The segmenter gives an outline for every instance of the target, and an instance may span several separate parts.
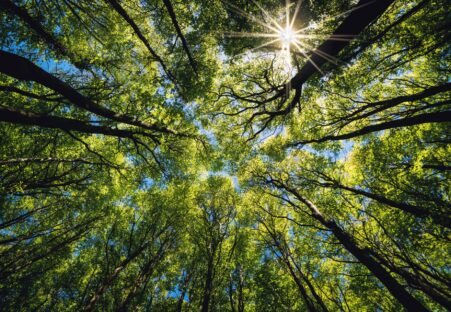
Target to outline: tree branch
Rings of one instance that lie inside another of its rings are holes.
[[[163,0],[165,6],[169,14],[173,24],[176,30],[178,37],[181,39],[183,47],[189,59],[190,63],[191,66],[196,74],[197,76],[197,67],[196,62],[193,57],[188,46],[188,43],[181,30],[176,17],[172,4],[170,0]]]
[[[80,93],[67,84],[51,74],[37,66],[30,61],[18,55],[8,52],[0,50],[0,72],[17,79],[27,81],[34,81],[62,95],[77,107],[91,112],[98,115],[112,120],[154,131],[169,134],[176,134],[172,130],[143,122],[134,117],[115,112],[109,109],[95,103],[90,99]]]
[[[60,129],[64,131],[74,131],[91,134],[100,134],[122,138],[126,138],[134,140],[136,135],[142,135],[157,140],[154,136],[145,132],[140,132],[122,129],[116,129],[104,126],[94,126],[75,119],[60,117],[56,116],[40,115],[20,110],[16,110],[9,108],[0,108],[0,121],[13,123],[16,124],[37,126],[47,128]]]
[[[141,41],[146,47],[154,59],[161,65],[163,69],[171,80],[176,83],[175,76],[170,72],[162,59],[153,49],[150,45],[149,41],[145,37],[142,33],[138,26],[121,5],[115,0],[104,0],[109,3],[116,12],[131,26],[135,33]]]
[[[348,133],[340,135],[329,135],[318,139],[304,140],[289,144],[285,145],[285,147],[299,147],[299,146],[311,143],[320,143],[330,141],[337,141],[349,139],[361,136],[367,134],[383,130],[406,127],[420,124],[429,123],[451,122],[451,111],[444,111],[442,112],[427,113],[411,117],[380,123],[375,125],[371,125],[355,131]]]

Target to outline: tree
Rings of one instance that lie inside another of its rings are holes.
[[[223,0],[48,0],[44,1],[0,0],[0,310],[10,311],[442,311],[451,310],[451,285],[449,273],[450,185],[450,14],[446,0],[333,0],[327,1]]]

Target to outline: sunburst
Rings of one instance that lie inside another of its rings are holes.
[[[267,32],[254,33],[244,32],[227,32],[223,34],[228,37],[243,38],[258,38],[265,39],[265,43],[244,52],[245,53],[253,52],[268,47],[277,47],[275,50],[279,55],[285,65],[285,71],[290,74],[293,72],[292,59],[293,53],[303,56],[310,63],[322,74],[321,70],[313,61],[309,55],[316,54],[321,57],[332,63],[336,64],[340,61],[332,56],[319,50],[311,44],[312,40],[321,41],[325,39],[341,41],[348,41],[352,39],[352,36],[343,35],[339,36],[332,36],[325,34],[314,33],[320,26],[324,22],[352,11],[351,10],[315,23],[311,23],[306,27],[295,29],[295,22],[300,12],[302,0],[297,1],[293,14],[290,17],[290,11],[292,11],[293,4],[290,0],[286,0],[285,12],[282,17],[277,18],[272,16],[256,1],[251,0],[259,9],[265,17],[266,21],[263,21],[255,16],[244,11],[240,8],[226,1],[222,1],[234,11],[244,17],[262,26]]]

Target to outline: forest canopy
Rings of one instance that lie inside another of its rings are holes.
[[[450,245],[451,213],[451,21],[450,2],[443,0],[0,0],[0,311],[8,311],[380,311],[449,311],[451,307]]]

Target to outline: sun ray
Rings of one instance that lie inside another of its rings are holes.
[[[278,34],[262,33],[257,33],[237,32],[224,32],[223,35],[227,37],[239,38],[241,37],[260,38],[278,38],[279,36]]]
[[[316,69],[323,75],[324,75],[324,73],[319,67],[303,50],[298,44],[299,43],[294,43],[294,45],[298,50],[315,68]]]
[[[278,36],[280,39],[283,45],[287,45],[288,46],[296,39],[294,31],[290,28],[287,28],[280,32],[279,32]]]
[[[298,0],[294,9],[294,13],[290,16],[291,7],[295,4],[290,0],[286,0],[285,11],[284,16],[280,17],[279,22],[272,17],[261,5],[254,0],[251,0],[261,11],[264,16],[269,22],[265,24],[262,20],[244,11],[240,8],[224,0],[223,0],[231,9],[244,17],[256,22],[269,30],[269,33],[259,32],[225,32],[223,36],[234,38],[256,38],[269,39],[268,41],[256,47],[234,56],[237,56],[263,48],[278,43],[280,46],[280,52],[279,57],[284,65],[285,63],[283,72],[287,72],[290,80],[293,68],[292,65],[292,53],[299,53],[318,70],[321,74],[324,74],[312,58],[313,53],[318,56],[333,64],[338,65],[341,61],[316,47],[316,42],[325,40],[344,41],[351,41],[356,36],[343,34],[335,35],[317,33],[313,33],[318,26],[328,21],[349,13],[364,6],[364,5],[359,6],[337,15],[332,16],[314,24],[310,23],[308,26],[301,29],[294,29],[295,21],[300,12],[303,0]]]
[[[304,47],[305,46],[312,51],[312,52],[329,61],[336,65],[340,65],[338,64],[343,62],[339,59],[323,51],[319,48],[315,48],[309,45],[308,43],[304,42],[303,43]]]
[[[289,21],[290,16],[289,12],[290,8],[290,0],[286,0],[286,7],[285,5],[286,13],[286,18],[285,16],[286,21],[286,25],[285,29],[290,29],[290,19]]]
[[[258,3],[254,0],[251,1],[266,15],[266,16],[271,22],[272,24],[278,28],[279,28],[279,31],[282,31],[283,29],[275,19],[271,17],[271,15]]]
[[[326,39],[334,41],[350,41],[354,38],[350,36],[349,37],[345,36],[333,36],[317,34],[295,34],[295,38],[298,39]]]
[[[277,32],[280,30],[270,25],[263,22],[251,14],[250,14],[246,12],[240,8],[232,4],[227,1],[223,0],[223,2],[231,8],[238,14],[255,22],[268,29],[272,31]]]
[[[304,42],[299,42],[299,44],[303,47],[307,49],[311,52],[315,54],[336,65],[338,65],[339,60],[320,50],[321,49],[316,49],[308,45]]]
[[[300,10],[300,7],[303,1],[304,0],[299,0],[296,5],[294,13],[292,17],[291,24],[290,23],[290,28],[293,28],[294,24],[295,21],[298,14]]]
[[[247,53],[252,53],[254,51],[262,48],[273,44],[274,43],[275,43],[280,40],[278,38],[273,40],[262,44],[249,50],[247,50],[241,53],[234,55],[236,56],[234,57],[243,55]]]

